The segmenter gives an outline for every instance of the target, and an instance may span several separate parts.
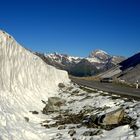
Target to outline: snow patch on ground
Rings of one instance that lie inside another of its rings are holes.
[[[66,90],[71,88],[67,87],[61,91],[60,89],[59,93],[59,97],[66,100],[67,101],[66,106],[62,106],[61,109],[62,111],[67,110],[69,110],[69,113],[73,114],[77,114],[85,109],[93,109],[93,111],[89,114],[95,114],[102,115],[111,111],[113,111],[121,107],[123,107],[128,116],[130,116],[134,119],[137,120],[137,126],[140,127],[140,120],[139,116],[140,108],[139,110],[140,103],[137,101],[121,97],[118,95],[111,95],[106,92],[102,91],[99,91],[95,89],[91,89],[90,93],[84,90],[77,86],[73,85],[68,85],[73,87],[72,90]],[[115,128],[109,131],[105,130],[102,130],[102,133],[98,135],[99,134],[92,136],[83,136],[84,132],[89,131],[96,131],[99,129],[93,128],[87,128],[83,126],[78,128],[78,124],[65,124],[67,128],[60,130],[59,131],[58,127],[52,127],[48,129],[47,128],[47,133],[50,139],[57,140],[55,139],[62,140],[62,139],[71,140],[72,138],[76,138],[78,140],[93,140],[91,139],[98,140],[113,140],[111,139],[120,140],[136,140],[140,138],[139,134],[140,130],[139,127],[137,130],[133,130],[129,125],[123,125]],[[68,133],[71,129],[72,128],[77,133],[72,136],[71,137]],[[51,118],[60,114],[54,113],[56,114],[46,115]],[[51,123],[55,123],[55,120],[51,119]]]

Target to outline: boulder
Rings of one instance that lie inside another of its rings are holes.
[[[43,113],[46,114],[48,114],[50,112],[56,112],[60,111],[60,108],[63,104],[64,106],[66,101],[65,100],[58,97],[51,97],[49,98],[48,99],[48,104],[46,104],[46,105],[43,109]]]
[[[94,124],[99,125],[105,125],[105,126],[109,125],[113,125],[118,124],[123,120],[125,112],[124,113],[124,109],[120,108],[119,109],[112,111],[102,115],[90,115],[85,117],[83,121],[83,123],[87,124],[85,125],[90,125]]]
[[[71,131],[70,129],[68,133],[71,137],[76,134],[76,132],[73,128]]]
[[[119,124],[122,120],[124,117],[124,113],[125,115],[124,109],[120,108],[119,109],[112,111],[104,115],[103,121],[102,119],[104,125],[108,125]]]

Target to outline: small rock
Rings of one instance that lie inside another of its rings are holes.
[[[52,123],[54,124],[42,124],[42,126],[44,126],[46,128],[58,127],[58,124],[56,123]]]
[[[89,126],[89,125],[98,124],[98,116],[96,115],[87,115],[89,116],[85,116],[82,123]]]
[[[40,114],[36,111],[29,111],[33,113],[31,114]]]
[[[61,130],[66,128],[66,126],[64,125],[62,125],[58,127],[58,130]]]
[[[28,122],[29,122],[29,118],[28,117],[24,117],[25,121]]]
[[[75,129],[75,126],[69,126],[69,129]]]
[[[132,121],[130,124],[130,128],[134,130],[135,131],[139,129],[140,128],[136,125],[136,121]]]
[[[59,83],[58,86],[60,88],[64,88],[66,86],[62,83]]]
[[[82,127],[82,124],[80,124],[75,127],[80,128]]]
[[[45,104],[47,103],[43,100],[41,100],[43,104]]]
[[[60,133],[58,133],[55,135],[61,137],[63,135]]]
[[[47,124],[42,124],[41,126],[45,127],[45,128],[49,129],[51,127]]]
[[[72,137],[75,133],[76,135],[76,131],[73,129],[68,132],[68,134]]]
[[[77,96],[83,96],[87,94],[88,93],[81,93],[77,94]]]
[[[77,89],[75,90],[71,93],[75,93],[73,94],[78,93],[81,92]]]
[[[85,131],[83,134],[83,136],[91,136],[98,135],[102,134],[102,131],[100,130],[95,130],[93,131]]]
[[[72,138],[72,140],[78,140],[76,138]]]

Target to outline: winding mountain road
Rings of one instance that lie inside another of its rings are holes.
[[[116,83],[102,83],[98,81],[94,81],[79,79],[81,78],[70,77],[70,78],[72,81],[73,82],[79,85],[85,86],[96,89],[108,92],[112,94],[117,94],[123,96],[127,96],[129,98],[133,98],[139,100],[140,100],[140,89],[130,88],[132,87],[127,87],[115,84]]]

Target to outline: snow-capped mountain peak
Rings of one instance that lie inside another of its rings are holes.
[[[89,56],[89,58],[96,58],[102,61],[107,61],[110,57],[111,56],[104,51],[102,50],[97,49],[99,50],[92,51]]]
[[[104,54],[108,54],[108,53],[102,50],[98,49],[94,50],[93,52],[97,54],[100,53]]]
[[[56,53],[46,54],[45,56],[56,61],[56,62],[63,63],[77,63],[82,59],[79,57],[69,56],[66,54],[61,54],[54,52]]]

